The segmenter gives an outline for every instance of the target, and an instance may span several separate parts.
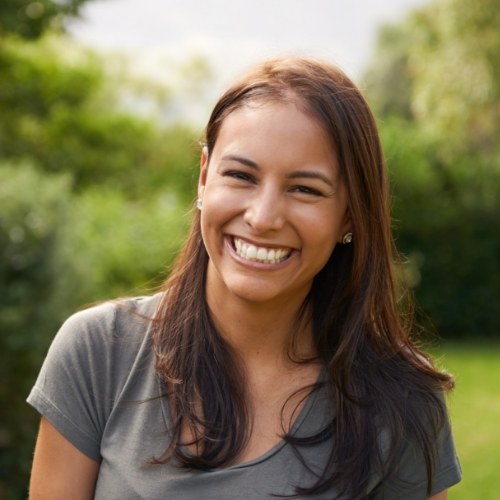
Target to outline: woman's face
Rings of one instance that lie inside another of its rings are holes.
[[[232,112],[224,120],[208,163],[206,151],[202,156],[198,194],[202,200],[201,225],[202,235],[209,257],[207,280],[207,295],[226,301],[236,297],[243,300],[277,306],[302,303],[311,287],[314,276],[323,268],[337,243],[350,228],[347,192],[341,178],[336,156],[322,128],[292,102],[273,102],[247,105]]]

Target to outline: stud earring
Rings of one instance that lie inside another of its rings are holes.
[[[196,202],[196,208],[199,210],[203,209],[202,208],[202,199],[200,198],[198,198]]]
[[[345,244],[349,244],[351,243],[353,239],[353,235],[352,232],[348,232],[343,236],[342,243]]]

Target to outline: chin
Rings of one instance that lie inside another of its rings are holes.
[[[252,283],[249,278],[226,283],[227,289],[229,293],[240,300],[257,305],[277,305],[280,307],[284,304],[289,304],[294,302],[298,299],[302,300],[307,294],[308,290],[296,289],[292,290],[283,288],[279,283],[261,282]]]
[[[246,301],[250,303],[261,304],[269,303],[274,301],[279,298],[280,294],[275,293],[267,287],[257,287],[239,286],[234,287],[230,287],[229,290],[232,294],[234,296],[241,300]]]

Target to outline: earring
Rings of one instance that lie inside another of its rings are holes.
[[[352,232],[348,232],[343,236],[342,243],[344,244],[348,244],[352,242],[353,238],[353,234]]]
[[[200,198],[198,198],[196,202],[196,208],[199,210],[203,209],[202,208],[202,199]]]

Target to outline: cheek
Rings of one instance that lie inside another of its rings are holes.
[[[339,240],[340,228],[340,223],[325,223],[325,217],[322,218],[323,222],[316,220],[317,222],[309,221],[309,224],[304,224],[304,227],[307,228],[307,234],[303,233],[304,240],[308,241],[308,249],[312,258],[315,262],[315,265],[318,269],[318,271],[324,267],[330,258]]]
[[[208,185],[204,193],[202,210],[201,215],[208,220],[213,221],[218,221],[231,216],[241,211],[245,200],[247,196],[242,190],[231,189],[225,186],[214,185]]]
[[[304,235],[307,235],[308,239],[323,243],[332,246],[338,241],[338,235],[340,234],[343,222],[343,215],[335,215],[341,212],[330,206],[320,209],[313,206],[309,207],[305,206],[293,212],[297,227],[301,227]]]
[[[223,196],[215,190],[211,192],[206,192],[203,200],[203,204],[201,212],[201,226],[202,236],[206,245],[215,238],[219,238],[224,226],[234,218],[238,211],[236,200],[230,200],[227,196]]]
[[[328,232],[324,232],[321,237],[316,240],[313,250],[316,254],[316,264],[318,268],[317,271],[318,272],[325,266],[331,257],[337,244],[336,232],[332,229]]]

